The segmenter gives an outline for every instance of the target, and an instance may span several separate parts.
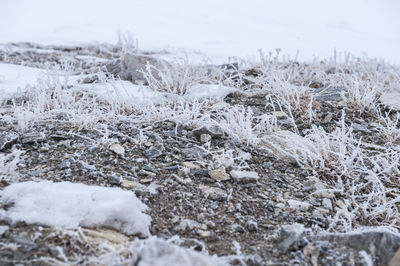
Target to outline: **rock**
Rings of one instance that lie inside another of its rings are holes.
[[[105,65],[105,67],[108,73],[115,75],[121,75],[122,73],[122,71],[121,60],[119,59],[115,60],[113,60],[109,62]]]
[[[391,260],[396,260],[395,255],[400,247],[400,234],[394,232],[384,227],[367,227],[347,233],[336,233],[320,235],[310,237],[310,240],[315,241],[327,241],[338,246],[346,246],[359,251],[365,250],[378,259],[377,265],[388,265]]]
[[[155,147],[154,147],[150,149],[149,149],[144,152],[147,157],[151,160],[156,158],[162,155],[162,150]]]
[[[193,163],[194,162],[186,161],[188,162],[183,162],[182,164],[183,166],[188,168],[191,169],[197,169],[201,167],[199,166],[198,165]]]
[[[133,189],[137,184],[138,183],[130,180],[124,179],[122,180],[120,185],[124,188],[129,189]]]
[[[347,93],[347,88],[343,87],[330,87],[326,88],[322,87],[324,88],[319,88],[315,90],[316,93],[315,100],[319,102],[336,102],[344,100],[344,98]]]
[[[220,127],[217,125],[211,125],[209,126],[205,126],[198,128],[194,130],[193,131],[194,136],[200,139],[202,134],[207,134],[211,136],[211,138],[219,138],[223,136],[224,132],[221,127]]]
[[[226,192],[223,190],[219,188],[206,186],[204,185],[200,185],[199,187],[202,192],[206,195],[206,197],[216,201],[224,201],[226,200],[228,196]]]
[[[90,242],[96,245],[105,244],[106,241],[109,244],[123,244],[128,242],[129,238],[125,235],[116,231],[109,229],[99,229],[95,230],[84,228],[82,230],[85,234],[85,236],[89,238],[89,242]]]
[[[326,198],[325,197],[322,201],[322,206],[327,209],[329,210],[333,210],[332,201],[330,199]]]
[[[258,229],[258,225],[256,221],[251,220],[247,222],[246,225],[247,229],[252,232],[257,231]]]
[[[31,133],[25,133],[21,138],[21,143],[24,144],[29,144],[37,142],[37,143],[42,142],[46,140],[46,137],[44,133],[42,132],[33,132]]]
[[[281,251],[286,253],[286,252],[299,249],[304,244],[305,244],[304,238],[305,232],[304,226],[301,224],[296,224],[298,223],[290,225],[285,225],[281,227],[279,235],[279,242],[280,242],[278,246]]]
[[[195,176],[202,177],[209,177],[209,171],[206,169],[201,168],[197,168],[195,169],[194,169],[193,173]]]
[[[189,147],[191,148],[186,148],[182,149],[182,151],[185,155],[186,160],[198,160],[198,159],[203,157],[204,153],[205,152],[201,149],[197,147]]]
[[[109,183],[111,184],[115,184],[119,185],[120,184],[122,179],[121,176],[118,176],[114,174],[110,175],[109,176]]]
[[[201,143],[205,143],[209,142],[212,138],[211,135],[207,134],[201,134],[200,137],[200,141]]]
[[[225,167],[220,167],[220,168],[212,170],[211,169],[208,173],[211,178],[217,181],[225,181],[230,179],[230,177],[225,171]]]
[[[257,172],[251,171],[240,171],[232,170],[230,173],[231,176],[236,182],[241,183],[247,183],[256,182],[259,178]]]
[[[161,79],[157,70],[161,70],[165,68],[170,64],[160,59],[155,58],[150,56],[142,55],[128,54],[122,55],[121,66],[121,73],[120,75],[121,79],[128,80],[138,83],[145,80],[144,76],[141,72],[142,70],[146,70],[146,65],[149,64],[158,69],[152,69],[151,74],[157,79]]]
[[[0,151],[4,150],[5,149],[11,148],[12,145],[18,140],[18,136],[16,133],[12,132],[3,132],[1,133],[0,134]]]
[[[110,150],[117,154],[121,156],[124,156],[125,151],[124,147],[119,144],[113,144],[110,146]]]
[[[311,206],[311,204],[304,202],[296,200],[288,200],[287,202],[290,208],[294,209],[295,210],[307,211]]]

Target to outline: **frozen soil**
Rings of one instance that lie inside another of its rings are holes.
[[[40,113],[38,118],[24,123],[22,129],[16,112],[24,109],[34,96],[28,92],[4,102],[0,108],[0,145],[5,167],[18,157],[14,166],[2,172],[0,190],[15,182],[49,180],[57,182],[68,181],[94,185],[117,187],[135,192],[139,199],[148,206],[147,214],[152,218],[150,229],[152,235],[165,239],[177,236],[181,239],[180,245],[225,258],[230,265],[369,265],[370,261],[377,265],[384,265],[382,257],[341,242],[319,240],[316,236],[326,232],[345,232],[365,226],[392,226],[393,231],[400,226],[397,220],[389,220],[388,214],[350,218],[351,227],[335,220],[341,209],[354,207],[345,193],[334,187],[340,177],[349,178],[328,163],[324,169],[310,167],[288,156],[283,156],[257,142],[236,139],[221,125],[222,135],[199,130],[204,125],[168,118],[150,119],[144,115],[148,107],[124,106],[125,110],[112,113],[109,103],[99,100],[93,105],[104,114],[92,124],[83,126],[63,115],[63,110],[48,109]],[[355,139],[371,144],[363,149],[365,153],[379,153],[379,147],[391,147],[394,156],[399,156],[400,133],[389,140],[382,133],[382,114],[389,113],[391,118],[399,114],[379,102],[378,94],[373,100],[374,110],[367,104],[360,107],[339,95],[329,75],[340,77],[353,75],[358,66],[332,68],[333,62],[315,65],[275,61],[269,57],[271,65],[259,65],[241,62],[226,82],[240,90],[221,98],[204,101],[199,114],[209,114],[212,121],[218,121],[218,106],[224,106],[224,110],[239,106],[252,111],[251,123],[256,123],[260,116],[267,114],[276,119],[274,127],[305,137],[314,125],[321,128],[329,135],[343,123]],[[132,249],[114,253],[101,247],[102,242],[118,248],[129,246],[138,237],[124,235],[111,229],[93,228],[62,229],[20,222],[13,224],[3,218],[0,222],[4,229],[0,242],[0,265],[30,265],[80,264],[85,265],[108,264],[139,265],[140,260],[132,257]],[[52,63],[60,64],[67,57],[73,58],[76,72],[88,74],[102,72],[106,63],[119,57],[120,51],[102,47],[40,47],[29,44],[18,44],[19,49],[1,50],[0,59],[4,62],[40,67],[48,66]],[[298,79],[287,82],[303,91],[290,111],[272,100],[281,95],[270,93],[277,84],[262,67],[281,69],[293,68],[299,70]],[[391,169],[381,180],[387,188],[387,201],[395,201],[400,191],[398,179],[399,167],[398,161],[390,161]],[[286,240],[282,227],[299,223],[305,228],[287,247],[283,244]],[[231,177],[231,170],[256,172],[258,178],[242,180]],[[399,121],[393,119],[392,132],[399,132]],[[218,168],[226,180],[218,180],[213,171]],[[387,83],[397,87],[398,81],[387,77]],[[53,87],[43,93],[51,100]],[[111,148],[116,144],[123,147],[123,152]],[[328,88],[329,93],[321,96],[321,88]],[[75,93],[74,97],[78,102],[83,96]],[[3,205],[1,209],[6,210],[11,206]],[[66,107],[72,113],[75,107]],[[114,238],[104,237],[105,232]],[[307,110],[312,110],[311,119]]]

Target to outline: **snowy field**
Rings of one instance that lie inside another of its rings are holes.
[[[169,1],[148,0],[124,1],[79,1],[57,2],[49,0],[30,1],[26,0],[2,0],[0,12],[0,43],[16,41],[28,41],[41,43],[64,44],[87,42],[104,42],[115,43],[117,39],[116,31],[129,32],[138,40],[139,48],[143,50],[172,49],[180,48],[192,51],[200,51],[218,60],[222,60],[230,56],[256,56],[259,48],[267,52],[280,47],[283,53],[294,58],[298,52],[301,60],[312,60],[313,55],[323,58],[331,57],[335,48],[341,52],[350,52],[361,57],[365,53],[370,57],[383,58],[393,63],[400,63],[400,52],[398,48],[400,41],[400,20],[397,12],[400,8],[400,2],[393,0],[375,1],[371,0],[337,1],[320,1],[316,0],[294,1],[287,0],[278,1],[251,0],[246,2],[225,0],[214,1],[210,0],[196,1],[173,0]]]
[[[54,1],[5,1],[0,8],[0,42],[0,264],[69,265],[261,265],[276,263],[292,265],[342,265],[349,262],[358,265],[400,265],[400,49],[400,21],[396,13],[400,6],[396,1],[278,1],[128,1],[73,1],[58,3]]]

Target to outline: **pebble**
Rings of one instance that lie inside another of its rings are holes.
[[[117,154],[121,156],[124,156],[125,151],[124,147],[119,144],[113,144],[110,146],[110,150]]]
[[[211,178],[217,181],[225,181],[231,179],[231,178],[225,171],[225,167],[221,167],[213,170],[210,170],[208,173]]]
[[[226,192],[223,190],[219,188],[206,186],[204,185],[200,185],[199,187],[202,192],[206,195],[206,197],[216,201],[224,201],[226,200],[228,196]]]
[[[230,173],[231,176],[236,182],[241,183],[247,183],[256,182],[259,178],[257,172],[251,171],[240,171],[232,170]]]
[[[252,220],[251,220],[249,221],[248,221],[246,225],[247,229],[251,232],[257,231],[258,230],[258,226],[257,222],[256,222]]]
[[[333,210],[332,201],[330,199],[326,198],[325,197],[322,201],[322,206],[327,209],[332,210]]]
[[[295,210],[307,211],[311,206],[311,204],[304,202],[296,200],[288,200],[287,202],[290,208],[294,209]]]

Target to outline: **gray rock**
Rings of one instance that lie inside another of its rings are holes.
[[[33,132],[31,133],[25,133],[21,138],[21,143],[26,144],[28,144],[37,142],[42,142],[46,140],[46,135],[42,132]]]
[[[182,151],[185,155],[185,159],[188,160],[198,160],[198,159],[203,157],[204,151],[201,149],[197,147],[189,147],[191,148],[186,148],[182,149]]]
[[[322,201],[322,206],[327,209],[331,210],[333,209],[332,202],[330,199],[326,198],[325,197]]]
[[[218,168],[213,170],[210,170],[208,173],[211,178],[217,181],[225,181],[230,179],[230,176],[225,172],[225,168],[223,167]]]
[[[237,182],[240,183],[247,183],[256,182],[259,178],[257,172],[251,171],[238,171],[234,170],[230,172],[231,177]]]
[[[223,190],[219,188],[213,187],[209,187],[204,185],[200,185],[199,187],[202,192],[206,195],[206,197],[216,201],[222,201],[226,200],[228,196],[226,192]]]
[[[326,241],[336,244],[334,245],[345,246],[355,249],[359,251],[363,250],[368,252],[378,259],[380,265],[388,265],[391,261],[397,251],[400,247],[400,234],[395,233],[383,227],[378,227],[376,228],[367,228],[361,229],[348,233],[338,233],[328,234],[316,236],[311,237],[310,240],[315,241]]]
[[[147,150],[144,152],[147,157],[152,160],[153,159],[157,158],[162,155],[163,151],[158,147],[154,147]]]
[[[281,251],[286,252],[299,249],[305,242],[304,238],[305,234],[305,230],[303,225],[301,224],[294,224],[290,225],[285,225],[281,227],[279,237],[279,242],[280,242],[278,246]]]
[[[321,102],[329,102],[342,101],[344,97],[347,93],[347,88],[343,87],[331,87],[327,88],[320,88],[315,90],[316,93],[315,100]]]
[[[251,220],[247,222],[246,225],[247,229],[252,232],[257,231],[258,229],[258,225],[256,221]]]
[[[10,148],[17,140],[18,139],[18,135],[16,133],[12,132],[3,132],[1,133],[0,134],[0,151]]]
[[[170,65],[165,61],[151,56],[127,53],[122,55],[121,59],[117,60],[113,60],[109,62],[105,65],[106,70],[110,73],[114,75],[119,77],[124,80],[128,80],[137,83],[142,83],[145,79],[141,71],[146,69],[146,65],[149,64],[153,66],[159,70],[162,70]],[[152,74],[156,79],[160,79],[160,77],[157,70],[152,69]]]
[[[207,134],[211,136],[211,138],[219,138],[223,136],[224,132],[218,125],[213,125],[209,126],[204,126],[193,130],[193,135],[199,139],[200,139],[202,134]]]

